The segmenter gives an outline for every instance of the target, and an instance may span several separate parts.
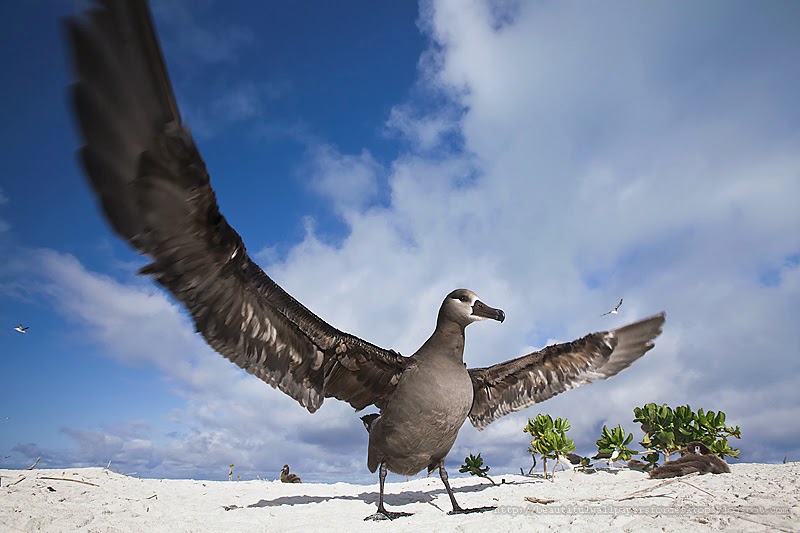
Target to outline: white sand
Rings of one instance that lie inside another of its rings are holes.
[[[645,474],[627,470],[591,473],[559,472],[554,482],[516,475],[492,476],[498,484],[503,477],[507,483],[496,486],[474,477],[450,478],[461,507],[498,506],[493,512],[448,517],[450,502],[438,476],[388,484],[386,502],[388,509],[415,513],[411,516],[388,522],[365,522],[362,518],[374,512],[378,495],[378,485],[326,484],[285,484],[275,481],[235,482],[139,479],[97,468],[67,469],[0,470],[0,531],[114,531],[137,532],[166,531],[173,533],[192,531],[484,531],[593,531],[602,530],[629,531],[800,531],[800,463],[776,464],[732,464],[732,474],[693,476],[672,480],[650,480]],[[548,504],[527,502],[526,497],[556,500]]]

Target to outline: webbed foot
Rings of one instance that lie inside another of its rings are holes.
[[[363,519],[366,521],[393,520],[401,517],[410,516],[414,513],[398,512],[391,512],[384,510],[378,510],[377,512]]]
[[[497,509],[495,506],[487,506],[485,507],[472,508],[464,509],[459,507],[447,513],[450,515],[476,513],[490,511]]]

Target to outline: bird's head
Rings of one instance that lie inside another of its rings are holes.
[[[691,441],[686,447],[688,453],[699,455],[708,455],[712,454],[711,450],[708,446],[703,443],[699,441]]]
[[[491,307],[483,303],[473,291],[466,289],[458,289],[453,291],[445,298],[440,309],[439,316],[439,320],[446,319],[457,323],[464,327],[473,322],[486,319],[492,319],[503,322],[505,318],[505,314],[502,310]]]

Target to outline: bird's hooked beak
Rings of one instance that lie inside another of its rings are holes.
[[[505,315],[504,311],[489,306],[477,299],[472,306],[472,315],[482,318],[487,318],[496,320],[502,323],[505,319]]]

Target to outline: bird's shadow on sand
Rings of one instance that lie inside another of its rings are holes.
[[[357,495],[341,495],[319,496],[304,495],[290,496],[282,496],[271,500],[263,499],[249,505],[242,507],[235,505],[225,506],[226,510],[249,508],[273,507],[287,505],[299,505],[324,502],[331,500],[357,500],[369,504],[377,505],[379,497],[379,491],[361,492]],[[384,502],[388,507],[401,506],[414,503],[428,503],[433,505],[436,498],[447,493],[446,488],[442,486],[426,490],[404,491],[400,493],[384,493]],[[492,484],[484,483],[452,489],[455,495],[464,493],[479,492],[492,487]],[[540,478],[520,481],[514,481],[513,484],[539,483],[544,482]]]

